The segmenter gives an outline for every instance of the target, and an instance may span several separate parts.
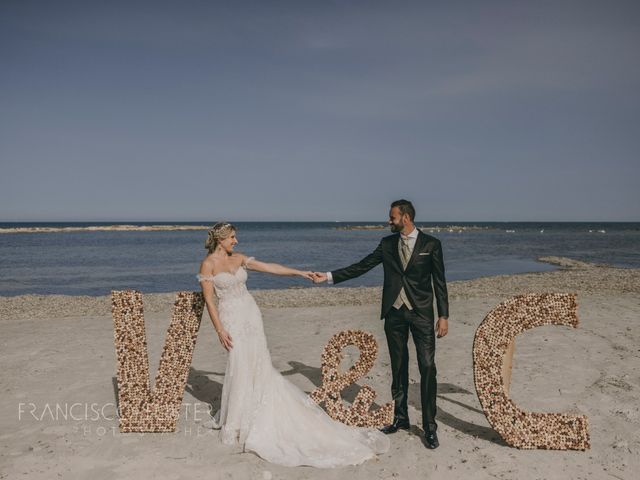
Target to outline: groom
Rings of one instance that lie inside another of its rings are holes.
[[[421,380],[422,423],[427,447],[433,449],[439,446],[436,420],[436,393],[435,336],[444,337],[448,331],[448,297],[441,243],[438,239],[423,233],[414,226],[415,210],[411,202],[406,200],[398,200],[391,204],[388,222],[394,234],[383,238],[375,250],[360,261],[348,267],[325,273],[314,273],[316,284],[325,281],[336,284],[360,276],[382,262],[384,270],[384,281],[381,316],[385,321],[384,327],[390,355],[392,374],[392,395],[395,405],[393,423],[381,429],[386,434],[394,433],[399,429],[408,430],[410,426],[407,407],[408,385],[408,337],[410,331],[415,345]],[[434,329],[433,297],[434,293],[439,317]]]

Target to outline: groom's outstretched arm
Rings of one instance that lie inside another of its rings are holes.
[[[370,254],[358,262],[347,267],[330,272],[327,275],[329,282],[336,284],[362,275],[370,270],[382,262],[382,243],[381,241],[377,248]]]

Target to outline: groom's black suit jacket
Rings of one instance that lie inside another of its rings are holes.
[[[448,317],[448,298],[442,250],[441,244],[439,240],[418,230],[418,234],[412,254],[406,269],[403,269],[398,247],[401,235],[397,233],[383,238],[377,248],[369,255],[360,261],[345,268],[339,269],[331,272],[335,284],[360,276],[382,262],[384,270],[384,279],[381,318],[385,318],[395,302],[402,287],[416,313],[421,316],[428,319],[434,320],[433,303],[434,290],[439,317]]]

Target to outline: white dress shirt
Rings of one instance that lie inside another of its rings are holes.
[[[405,236],[403,233],[400,237],[407,238],[410,251],[412,254],[418,235],[418,229],[414,227],[414,229],[410,233]],[[329,284],[333,284],[333,280],[331,272],[326,272],[327,278],[327,283]]]

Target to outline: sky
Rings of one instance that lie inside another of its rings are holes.
[[[391,201],[405,197],[415,204],[418,221],[640,221],[640,3],[632,1],[301,1],[65,1],[0,0],[0,221],[356,221],[385,220]]]

